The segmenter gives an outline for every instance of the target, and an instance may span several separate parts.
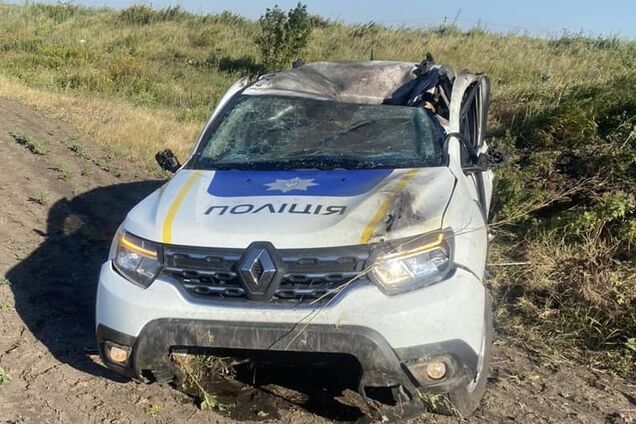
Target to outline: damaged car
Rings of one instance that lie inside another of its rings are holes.
[[[491,354],[493,332],[489,293],[483,282],[489,241],[487,227],[496,157],[485,141],[490,86],[487,76],[454,70],[429,59],[419,63],[384,61],[311,63],[256,78],[239,80],[224,94],[200,135],[191,155],[182,165],[169,150],[157,154],[158,163],[175,176],[129,211],[114,238],[108,259],[102,266],[97,293],[96,330],[101,358],[108,367],[124,375],[146,381],[169,381],[177,374],[171,353],[196,350],[248,358],[265,352],[278,353],[304,367],[318,366],[321,355],[351,357],[358,366],[356,391],[371,405],[401,418],[426,411],[428,395],[443,395],[453,411],[465,416],[475,412],[484,393]]]

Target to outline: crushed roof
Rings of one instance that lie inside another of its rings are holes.
[[[335,61],[331,62],[317,62],[306,64],[296,68],[265,75],[245,90],[244,94],[269,94],[294,95],[340,101],[349,103],[380,104],[400,87],[417,77],[414,73],[417,64],[407,62],[385,61]]]

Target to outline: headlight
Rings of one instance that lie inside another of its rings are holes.
[[[126,232],[118,232],[114,245],[113,262],[115,269],[130,281],[147,288],[154,280],[162,269],[162,253],[160,245],[143,239]]]
[[[390,242],[380,246],[372,261],[370,276],[372,280],[385,294],[390,295],[406,292],[433,284],[446,278],[452,269],[452,231],[443,231],[400,241]]]

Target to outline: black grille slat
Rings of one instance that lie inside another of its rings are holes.
[[[294,303],[323,302],[328,301],[363,270],[370,254],[371,246],[362,245],[346,247],[307,249],[283,249],[276,251],[284,267],[284,274],[271,300],[274,303]],[[192,294],[209,298],[238,301],[248,301],[237,270],[239,261],[246,250],[240,249],[208,248],[193,248],[178,246],[165,246],[164,251],[165,266],[163,273],[179,282]],[[254,269],[255,274],[260,275],[264,270]]]

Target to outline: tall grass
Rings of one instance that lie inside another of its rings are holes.
[[[611,37],[590,38],[571,33],[549,40],[514,34],[493,34],[481,28],[465,31],[452,27],[390,29],[375,25],[348,26],[313,16],[314,25],[304,60],[387,59],[419,61],[430,51],[439,62],[488,74],[494,86],[490,122],[492,141],[508,149],[510,161],[498,177],[493,232],[498,236],[492,262],[522,262],[521,266],[493,267],[492,287],[497,297],[500,330],[529,340],[546,353],[554,350],[606,364],[619,373],[636,375],[636,282],[634,241],[636,237],[636,43]],[[153,151],[170,146],[183,158],[191,147],[195,134],[226,88],[240,76],[262,71],[261,59],[254,41],[259,32],[257,23],[228,12],[216,15],[194,15],[177,7],[158,10],[145,6],[133,6],[125,10],[89,9],[70,4],[13,6],[0,4],[0,95],[17,99],[64,119],[127,158],[151,168]]]

